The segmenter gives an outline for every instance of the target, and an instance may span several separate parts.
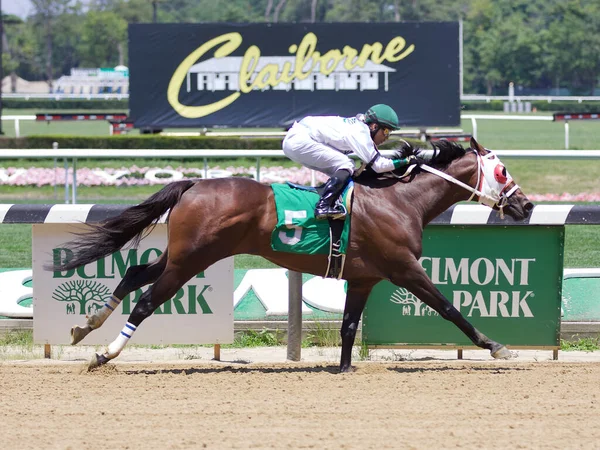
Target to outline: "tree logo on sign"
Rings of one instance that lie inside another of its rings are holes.
[[[110,295],[110,289],[103,284],[94,281],[82,280],[74,280],[62,284],[56,288],[52,295],[53,300],[67,303],[66,308],[67,314],[72,314],[89,315],[93,314],[100,309],[105,302],[106,297]]]
[[[402,306],[402,315],[412,315],[416,317],[439,315],[436,311],[424,303],[416,296],[404,288],[397,288],[392,294],[390,298],[391,302]]]

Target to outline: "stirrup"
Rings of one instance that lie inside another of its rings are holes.
[[[347,212],[346,208],[342,205],[337,205],[333,207],[328,207],[322,209],[316,208],[314,212],[315,218],[317,220],[324,220],[328,219],[337,220],[343,219],[347,216]]]

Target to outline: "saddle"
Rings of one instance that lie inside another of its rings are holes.
[[[346,221],[350,221],[351,208],[351,204],[353,200],[353,182],[351,181],[336,201],[336,204],[342,207],[346,212],[346,216],[341,219],[328,219],[330,239],[329,238],[330,245],[328,259],[328,266],[324,277],[338,279],[342,276],[346,255],[342,251],[342,235]],[[320,196],[324,189],[324,185],[314,187],[297,184],[288,181],[287,185],[294,189],[316,193]]]

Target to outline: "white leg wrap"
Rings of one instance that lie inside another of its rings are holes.
[[[88,318],[88,324],[92,329],[96,329],[100,327],[111,314],[119,305],[122,299],[119,299],[113,295],[112,295],[102,307],[102,308],[93,315]]]
[[[122,330],[118,336],[108,347],[107,351],[104,356],[110,359],[114,358],[119,355],[135,331],[136,327],[128,322],[127,322]]]

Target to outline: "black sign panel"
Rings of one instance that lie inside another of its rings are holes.
[[[272,24],[134,24],[129,26],[130,115],[137,127],[161,128],[170,127],[286,127],[306,115],[329,115],[352,116],[377,103],[387,103],[396,110],[403,127],[460,125],[459,60],[459,26],[455,22],[401,23]]]

